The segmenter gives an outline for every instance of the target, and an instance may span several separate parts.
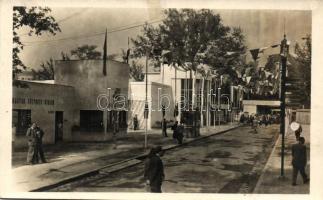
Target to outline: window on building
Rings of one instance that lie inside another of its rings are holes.
[[[12,113],[12,118],[13,126],[17,127],[16,128],[16,134],[18,135],[22,135],[26,134],[27,129],[30,127],[31,123],[31,110],[14,109]]]
[[[99,132],[104,130],[103,121],[103,111],[95,110],[80,110],[80,130],[82,131],[95,132]]]

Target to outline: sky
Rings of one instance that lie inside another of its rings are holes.
[[[97,50],[102,51],[104,40],[104,33],[106,28],[109,31],[124,29],[128,27],[134,27],[129,29],[120,31],[112,32],[108,34],[108,54],[121,53],[121,49],[128,49],[128,38],[134,38],[141,33],[142,27],[140,25],[147,21],[154,22],[163,19],[163,10],[159,9],[131,8],[75,8],[63,8],[52,8],[51,14],[59,24],[61,31],[54,36],[46,33],[41,36],[27,36],[28,27],[21,28],[18,33],[22,35],[20,40],[26,45],[20,55],[22,60],[29,68],[38,68],[41,63],[53,58],[54,60],[61,59],[61,52],[67,52],[79,46],[86,44],[98,46]],[[243,30],[246,38],[246,45],[250,49],[268,46],[279,43],[283,38],[285,23],[285,31],[288,39],[291,43],[291,53],[296,42],[302,43],[301,38],[311,33],[311,11],[257,10],[214,10],[214,12],[220,14],[224,25],[239,27]],[[260,55],[260,63],[264,63],[268,55],[279,52],[279,48],[266,50],[264,55]],[[159,22],[153,23],[158,24]]]

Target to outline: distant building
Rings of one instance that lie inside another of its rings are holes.
[[[278,111],[276,110],[281,111],[279,110],[280,106],[280,101],[276,100],[243,100],[243,112],[250,114],[268,114]]]
[[[278,54],[274,54],[268,56],[267,62],[263,70],[260,71],[260,76],[264,76],[268,80],[272,79],[270,82],[274,83],[269,89],[273,91],[273,95],[267,95],[268,92],[264,92],[260,95],[250,94],[248,99],[243,100],[243,111],[250,114],[254,114],[279,113],[280,111],[280,86],[281,82],[280,78],[281,60],[281,56]],[[293,55],[289,54],[287,58],[286,81],[286,95],[285,99],[286,105],[286,113],[290,112],[294,112],[295,117],[292,117],[294,121],[296,118],[296,110],[299,115],[304,114],[303,121],[309,123],[307,118],[308,112],[300,108],[306,107],[311,103],[306,99],[304,94],[305,86],[305,80],[303,74],[304,73],[301,65]],[[267,85],[263,85],[262,89],[265,91]],[[248,94],[244,95],[247,96]]]
[[[147,74],[145,71],[145,80],[142,82],[131,82],[129,88],[136,96],[134,97],[129,94],[130,101],[132,105],[136,104],[141,106],[133,106],[135,109],[130,113],[131,115],[129,119],[136,115],[138,116],[141,128],[144,128],[144,119],[143,115],[145,99],[145,85],[146,77],[148,77],[148,100],[151,112],[149,113],[148,122],[148,129],[156,127],[162,121],[162,114],[161,109],[155,109],[160,108],[163,103],[170,107],[166,111],[165,117],[167,120],[178,121],[184,119],[184,115],[188,110],[197,109],[202,110],[200,117],[201,126],[212,126],[216,125],[221,121],[231,121],[236,118],[237,113],[242,106],[243,93],[241,88],[234,86],[230,87],[230,92],[227,94],[223,94],[223,87],[221,92],[221,79],[210,76],[203,78],[201,74],[184,70],[184,68],[171,66],[166,64],[162,64],[158,71],[151,70],[152,66],[149,66]],[[160,99],[158,100],[158,93],[160,96],[167,95],[171,101],[164,102]],[[176,104],[178,108],[178,116],[174,118],[174,111]],[[219,91],[222,97],[218,98]]]
[[[25,81],[34,80],[34,73],[31,71],[22,71],[21,73],[17,73],[16,76],[16,80],[20,80],[24,81],[25,79]]]

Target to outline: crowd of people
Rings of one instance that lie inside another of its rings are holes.
[[[178,144],[182,144],[183,143],[184,133],[184,124],[182,120],[179,124],[178,121],[175,121],[175,123],[169,125],[166,119],[164,118],[162,122],[162,134],[164,137],[168,137],[167,133],[167,129],[170,128],[173,132],[173,138]]]
[[[166,120],[166,118],[163,118],[162,122],[161,120],[161,126],[162,136],[164,137],[168,137],[168,135],[167,130],[170,129],[173,131],[173,135],[172,136],[175,142],[179,143],[177,144],[181,144],[183,143],[184,133],[184,124],[182,120],[180,123],[178,121],[174,121],[176,122]],[[139,130],[139,122],[138,117],[136,114],[133,119],[133,130]]]
[[[253,123],[255,123],[259,125],[263,125],[267,126],[271,124],[275,124],[279,123],[279,115],[275,114],[241,114],[240,119],[240,123],[244,124],[248,124],[253,125]]]

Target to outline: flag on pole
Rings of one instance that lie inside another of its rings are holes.
[[[251,79],[251,76],[247,76],[249,77],[246,77],[246,81],[248,85]]]
[[[170,50],[162,50],[161,55],[162,56],[163,56],[171,52]]]
[[[106,76],[107,74],[107,30],[106,28],[105,37],[103,49],[103,75]]]
[[[276,47],[280,46],[280,44],[276,44],[271,46],[272,48],[276,48]]]
[[[130,48],[128,48],[126,55],[126,63],[129,64]]]
[[[236,73],[238,77],[239,78],[243,77],[242,76],[241,72],[237,70]]]
[[[226,52],[225,56],[227,56],[236,55],[240,53],[238,52],[234,52],[228,51],[230,52]]]
[[[126,54],[126,63],[129,64],[130,48],[129,45],[129,36],[128,38],[128,48]]]
[[[267,78],[271,75],[272,75],[272,73],[267,71],[263,71],[265,72],[266,79]]]
[[[250,54],[251,53],[254,60],[256,61],[258,58],[258,54],[260,53],[264,53],[264,51],[270,47],[273,48],[275,48],[281,45],[279,44],[274,44],[276,45],[272,45],[270,46],[264,47],[253,49],[250,50]]]
[[[251,49],[250,52],[252,56],[252,57],[254,60],[255,62],[258,58],[259,48],[255,49]]]
[[[169,50],[162,50],[161,55],[161,59],[163,64],[170,64],[168,63],[170,59],[170,55],[169,55],[171,51]]]

